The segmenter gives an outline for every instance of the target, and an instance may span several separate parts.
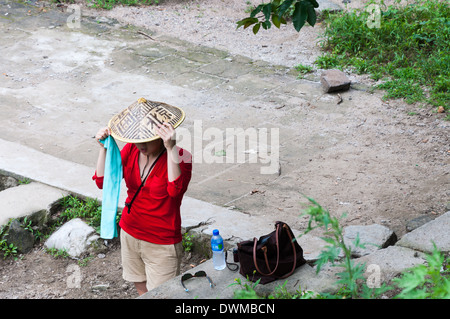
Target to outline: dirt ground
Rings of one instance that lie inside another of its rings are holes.
[[[314,131],[318,122],[335,120],[329,131],[318,132],[315,139],[308,140],[303,155],[287,149],[282,159],[283,171],[290,174],[276,180],[270,185],[262,185],[252,194],[254,202],[261,203],[252,210],[251,205],[242,207],[243,211],[250,214],[267,214],[275,211],[279,219],[287,222],[295,229],[304,229],[304,221],[298,218],[299,188],[305,193],[321,199],[323,205],[335,212],[350,211],[349,218],[345,222],[361,224],[380,223],[392,228],[401,236],[409,219],[426,214],[437,217],[449,209],[450,194],[449,185],[450,140],[448,122],[442,120],[445,115],[435,113],[434,109],[407,104],[400,100],[380,102],[380,95],[368,95],[353,112],[354,119],[345,123],[339,112],[324,116],[314,109],[314,100],[309,107],[304,106],[301,111],[309,121],[304,124],[306,129]],[[313,28],[307,26],[298,33],[289,25],[280,29],[262,30],[255,36],[248,30],[235,30],[236,21],[246,16],[245,11],[251,3],[256,5],[261,1],[227,0],[180,1],[168,0],[155,7],[146,8],[128,7],[119,7],[110,11],[83,9],[83,14],[115,18],[122,22],[144,26],[158,34],[181,36],[185,40],[221,49],[277,64],[292,66],[299,64],[311,65],[321,53],[317,38],[322,31],[320,23]],[[132,284],[124,281],[121,276],[120,253],[117,243],[112,243],[111,249],[105,253],[96,255],[83,266],[75,267],[77,261],[70,259],[56,259],[43,251],[41,246],[18,260],[0,260],[0,298],[38,299],[43,298],[136,298],[136,292]],[[74,269],[78,269],[81,276],[81,288],[69,288]],[[351,75],[352,80],[369,85],[375,84],[366,76]],[[196,256],[193,260],[184,258],[184,271],[199,262]],[[362,5],[360,1],[351,1],[350,6]],[[337,139],[329,138],[331,133],[336,133]],[[335,0],[338,4],[343,5],[341,1]],[[297,163],[304,163],[301,168]]]
[[[16,261],[12,258],[0,259],[0,299],[132,299],[138,297],[134,284],[123,280],[120,253],[120,245],[117,239],[110,242],[107,250],[97,254],[88,254],[77,259],[53,256],[45,250],[42,244],[37,246],[30,252],[24,255],[19,255]],[[205,259],[201,256],[184,253],[181,268],[182,272],[188,271]]]

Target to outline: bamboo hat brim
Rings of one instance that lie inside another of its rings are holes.
[[[108,125],[111,131],[111,135],[118,140],[127,143],[143,143],[152,141],[160,138],[156,133],[155,128],[157,124],[169,123],[175,128],[179,126],[185,119],[185,113],[181,108],[160,102],[151,101],[141,98],[122,111],[111,118]]]

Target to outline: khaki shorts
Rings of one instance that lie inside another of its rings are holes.
[[[155,244],[134,238],[121,229],[120,233],[121,245],[121,252],[123,272],[123,276],[124,280],[132,282],[147,282],[147,290],[153,289],[166,281],[180,274],[180,268],[182,252],[182,243],[171,245],[163,245]]]

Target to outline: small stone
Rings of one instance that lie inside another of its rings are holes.
[[[338,91],[344,91],[349,89],[350,87],[351,82],[349,78],[345,75],[345,73],[339,70],[327,70],[322,73],[321,78],[321,83],[326,93]]]
[[[433,220],[435,218],[429,215],[422,215],[424,216],[420,216],[408,221],[406,225],[406,229],[409,233],[410,232],[419,227]]]
[[[18,252],[24,253],[28,253],[33,247],[34,243],[34,237],[32,233],[24,228],[22,224],[15,218],[10,224],[8,232],[5,236],[6,241],[8,244],[12,244],[17,247]]]
[[[92,286],[92,290],[103,291],[107,290],[109,288],[109,284],[98,284],[94,286]]]

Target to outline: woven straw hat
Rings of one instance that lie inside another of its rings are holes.
[[[117,140],[128,143],[143,143],[152,141],[159,138],[155,131],[156,123],[162,124],[166,122],[170,124],[175,128],[179,126],[184,121],[185,113],[181,108],[160,102],[151,101],[141,98],[116,115],[110,120],[108,125],[111,131],[111,135]]]

